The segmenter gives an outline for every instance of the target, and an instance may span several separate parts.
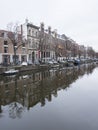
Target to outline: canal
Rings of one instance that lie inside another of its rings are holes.
[[[98,65],[96,64],[84,64],[86,65],[77,66],[73,68],[52,69],[50,70],[37,72],[21,73],[20,75],[6,76],[0,76],[0,130],[98,130]]]

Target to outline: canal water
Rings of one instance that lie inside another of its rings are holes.
[[[23,73],[19,75],[8,76],[2,77],[4,76],[0,76],[0,130],[98,130],[98,69],[97,64],[84,64],[86,65],[77,66],[73,68],[52,69],[50,70],[39,72],[35,72]]]

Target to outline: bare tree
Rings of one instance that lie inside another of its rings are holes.
[[[8,31],[5,32],[4,39],[7,40],[5,41],[10,40],[13,46],[14,57],[13,58],[14,63],[16,66],[17,54],[16,56],[17,51],[20,46],[25,46],[25,44],[27,41],[26,40],[22,35],[22,33],[19,33],[19,27],[18,23],[14,24],[13,23],[9,23],[7,26]]]

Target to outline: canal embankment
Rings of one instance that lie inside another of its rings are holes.
[[[5,71],[12,69],[19,70],[19,72],[33,71],[37,71],[49,69],[51,66],[44,64],[42,65],[35,65],[21,66],[0,66],[0,72],[1,76]]]
[[[36,72],[34,71],[48,70],[46,69],[57,68],[64,68],[62,67],[71,68],[75,68],[73,67],[78,66],[82,65],[82,64],[72,65],[72,63],[68,63],[70,64],[61,64],[53,65],[45,64],[33,65],[29,65],[25,66],[24,64],[24,66],[18,65],[14,66],[16,65],[10,66],[0,66],[0,75],[1,75],[6,71],[10,70],[11,69],[19,70],[20,74],[22,72],[32,71]],[[96,62],[90,62],[90,64],[96,63],[97,64]],[[88,64],[89,63],[84,63],[84,64]]]

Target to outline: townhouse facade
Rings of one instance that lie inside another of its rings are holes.
[[[39,42],[40,56],[40,60],[44,59],[45,58],[55,59],[55,43],[54,38],[52,34],[51,28],[49,25],[48,29],[45,29],[44,27],[44,23],[41,23],[40,28],[39,36],[40,42]]]
[[[32,24],[34,23],[29,23],[27,19],[25,22],[25,23],[20,26],[19,31],[20,29],[19,34],[20,32],[25,39],[26,39],[27,43],[27,61],[29,61],[33,63],[37,63],[40,57],[39,48],[39,27],[35,25]]]
[[[14,36],[13,33],[13,32],[6,31],[4,30],[0,30],[0,64],[7,65],[13,64],[16,58],[16,61],[17,65],[19,61],[26,61],[27,57],[27,49],[26,45],[22,45],[22,41],[20,40],[16,42],[13,36]],[[16,52],[16,55],[14,49],[18,47],[19,45],[19,47]]]
[[[28,52],[28,61],[32,61],[32,63],[37,63],[39,59],[40,56],[39,51],[39,27],[29,23],[27,25],[27,34],[28,48],[27,46]]]

